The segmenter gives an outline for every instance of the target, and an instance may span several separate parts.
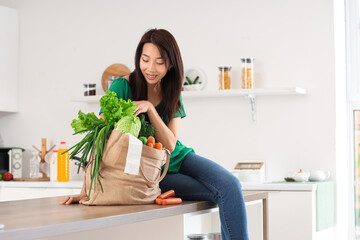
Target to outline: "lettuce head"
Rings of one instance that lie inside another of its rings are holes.
[[[141,122],[139,118],[140,117],[136,117],[133,115],[130,115],[122,117],[115,125],[115,130],[119,131],[123,133],[129,133],[136,137],[137,138],[139,134],[141,127]]]
[[[109,125],[114,126],[119,120],[125,116],[132,115],[134,114],[137,107],[130,99],[126,101],[122,99],[118,99],[116,93],[111,91],[106,91],[106,95],[102,96],[100,100],[100,106],[102,107],[103,115],[105,122]]]

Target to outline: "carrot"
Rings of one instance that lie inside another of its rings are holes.
[[[160,199],[164,199],[175,196],[175,192],[174,190],[170,190],[168,191],[163,193],[156,198]]]
[[[167,205],[176,204],[180,204],[182,203],[182,199],[181,198],[177,198],[169,197],[171,198],[163,199],[162,200],[162,205]]]
[[[154,147],[154,144],[149,142],[148,141],[146,145],[152,148]]]
[[[159,142],[155,144],[154,148],[161,150],[162,150],[162,144]]]
[[[149,136],[147,140],[147,143],[153,143],[151,144],[155,145],[155,138],[153,136]]]

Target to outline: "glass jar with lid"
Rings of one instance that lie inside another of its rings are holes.
[[[84,88],[84,96],[95,96],[96,94],[96,84],[83,84]]]
[[[231,77],[230,72],[232,67],[228,66],[220,66],[222,67],[218,67],[219,71],[219,89],[221,90],[226,89],[230,89],[231,87]]]
[[[254,67],[253,69],[254,58],[243,58],[241,59],[242,63],[242,72],[241,76],[242,82],[242,88],[247,89],[255,88],[254,87],[254,77],[253,79]]]

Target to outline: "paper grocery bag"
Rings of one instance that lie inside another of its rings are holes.
[[[89,163],[86,169],[84,188],[85,192],[91,197],[87,201],[81,203],[85,205],[104,205],[137,204],[143,204],[154,203],[155,199],[161,194],[159,183],[165,176],[169,165],[170,153],[168,150],[159,150],[142,144],[141,141],[130,135],[124,134],[113,129],[106,144],[105,149],[99,170],[101,183],[103,191],[98,181],[94,179],[91,191],[90,193],[91,175],[95,163]],[[163,172],[161,175],[161,167],[166,164]]]

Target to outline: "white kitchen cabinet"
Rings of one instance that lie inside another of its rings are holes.
[[[196,234],[221,233],[221,227],[218,208],[208,211],[194,213],[184,214],[184,240],[188,240],[187,236],[190,234]],[[245,203],[246,207],[248,226],[249,239],[254,240],[262,240],[263,235],[262,220],[262,204],[261,200],[250,203]],[[270,240],[272,239],[269,235]]]
[[[0,184],[0,202],[3,201],[21,200],[28,199],[40,198],[49,197],[71,195],[76,195],[80,193],[82,185],[82,182],[69,182],[65,183],[53,182],[6,182],[2,181]]]
[[[242,183],[243,191],[266,191],[269,193],[268,202],[268,208],[269,240],[276,240],[331,240],[335,239],[335,226],[329,227],[323,230],[317,231],[317,212],[319,212],[316,204],[318,187],[316,183],[296,183],[292,184],[284,183]],[[220,226],[218,212],[213,212],[205,214],[187,214],[185,217],[185,233],[199,233],[220,232]],[[262,240],[262,225],[261,227],[262,211],[261,202],[254,202],[251,204],[246,204],[249,237],[253,240]]]
[[[9,201],[18,200],[31,199],[48,197],[61,196],[70,195],[74,195],[79,194],[81,189],[72,189],[50,188],[0,188],[0,202],[3,201]]]
[[[311,240],[315,231],[316,226],[315,225],[315,192],[311,191],[301,191],[297,192],[283,191],[271,191],[269,199],[269,231],[270,239],[290,239],[294,240],[301,239],[301,240],[306,239]]]
[[[0,6],[0,74],[0,112],[18,112],[18,43],[19,33],[18,14],[17,10],[2,6]]]
[[[320,182],[288,183],[282,182],[252,183],[242,182],[243,191],[268,191],[269,195],[268,206],[269,204],[269,239],[284,240],[290,239],[295,240],[299,239],[316,240],[330,240],[335,239],[335,199],[335,185],[333,181]],[[256,224],[256,222],[250,223],[250,226]],[[252,221],[249,217],[247,221]]]
[[[335,228],[331,227],[327,229],[319,231],[316,230],[316,216],[317,212],[316,205],[316,191],[269,191],[269,233],[270,239],[287,240],[285,239],[300,240],[306,239],[309,240],[330,240],[335,239]]]

